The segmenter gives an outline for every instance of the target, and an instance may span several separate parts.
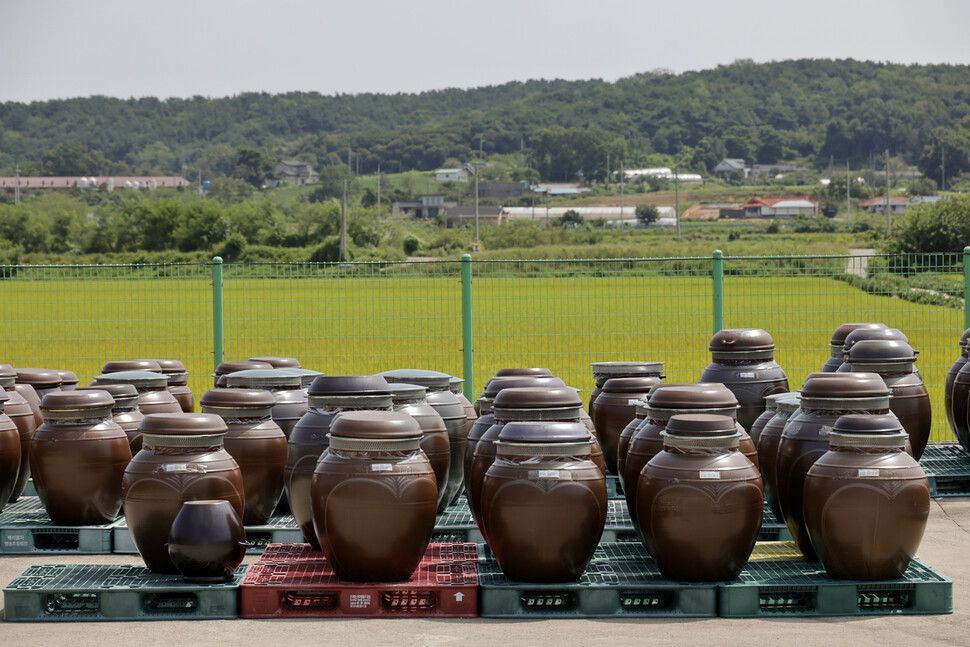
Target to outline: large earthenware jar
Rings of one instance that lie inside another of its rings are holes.
[[[442,512],[451,502],[445,500],[451,461],[451,455],[448,430],[443,419],[428,403],[426,397],[426,388],[422,386],[402,383],[391,383],[390,386],[394,410],[409,414],[418,422],[423,434],[420,446],[430,462],[438,485],[438,511]]]
[[[960,394],[962,401],[958,407],[954,396],[954,386],[956,376],[967,363],[970,350],[967,346],[970,341],[970,328],[967,328],[959,340],[960,356],[950,368],[946,376],[944,390],[944,408],[949,426],[954,435],[965,449],[969,449],[966,441],[970,440],[965,433],[963,440],[957,432],[957,425],[954,410],[959,408],[964,418],[966,418],[967,400],[970,393],[961,388]],[[964,428],[968,423],[963,423]]]
[[[805,479],[804,502],[805,523],[813,546],[829,577],[858,581],[893,580],[901,577],[916,553],[925,530],[929,513],[930,493],[927,477],[917,462],[905,452],[906,433],[894,416],[845,415],[836,420],[829,435],[830,448],[810,469]]]
[[[56,391],[46,394],[40,404],[46,421],[35,432],[31,442],[30,462],[35,488],[52,521],[59,525],[98,525],[112,522],[118,514],[122,501],[122,476],[131,456],[128,440],[123,431],[111,418],[113,399],[107,392],[74,390],[67,392]]]
[[[219,416],[212,414],[167,413],[146,415],[141,424],[143,448],[130,462],[124,474],[123,485],[125,514],[129,530],[136,547],[149,569],[159,573],[177,573],[166,546],[172,525],[182,506],[186,501],[216,499],[228,500],[241,518],[244,507],[244,488],[239,466],[222,445],[228,427]]]
[[[630,443],[636,430],[643,422],[646,418],[648,403],[647,397],[642,399],[633,401],[635,414],[633,419],[626,425],[620,434],[617,446],[617,473],[620,489],[622,490],[624,479],[626,459]]]
[[[877,374],[853,372],[811,373],[803,384],[799,409],[788,421],[784,429],[775,461],[777,491],[783,520],[807,561],[818,561],[804,522],[803,502],[805,477],[812,465],[829,449],[828,436],[836,420],[843,415],[852,413],[889,414],[889,389]]]
[[[29,455],[30,451],[30,442],[37,425],[34,413],[27,401],[17,390],[16,383],[16,374],[13,368],[7,364],[0,364],[0,384],[8,398],[4,407],[5,414],[9,417],[17,428],[20,442],[20,465],[16,482],[8,500],[12,502],[18,500],[25,488],[30,475]],[[29,385],[22,385],[27,388],[32,389]]]
[[[834,331],[830,341],[830,355],[819,372],[836,372],[843,363],[843,347],[846,337],[852,332],[858,329],[868,329],[873,330],[886,328],[885,324],[879,323],[845,323],[840,326]]]
[[[966,450],[970,452],[970,360],[959,369],[953,381],[952,392],[953,431],[958,441]]]
[[[796,393],[782,394],[775,402],[776,410],[771,419],[766,423],[759,439],[758,449],[759,469],[762,475],[765,498],[776,520],[783,520],[783,516],[777,490],[776,463],[778,451],[785,425],[791,417],[798,411],[800,403],[800,394]]]
[[[264,362],[271,365],[275,369],[297,369],[302,368],[300,361],[296,358],[290,357],[268,356],[262,357],[250,357],[248,361]]]
[[[329,444],[328,436],[333,419],[342,411],[392,411],[392,401],[389,386],[385,379],[378,375],[347,376],[343,375],[321,375],[316,378],[310,387],[308,412],[295,426],[288,440],[287,460],[284,470],[284,487],[293,517],[307,541],[316,549],[320,549],[313,527],[311,488],[312,477],[318,460]]]
[[[890,390],[890,409],[896,416],[909,436],[913,457],[918,461],[922,455],[928,441],[932,422],[932,408],[928,392],[919,374],[914,371],[916,353],[908,343],[899,341],[865,340],[854,344],[846,358],[853,372],[871,372],[879,374]]]
[[[712,337],[709,348],[712,354],[712,361],[700,376],[699,382],[722,383],[735,394],[739,404],[737,419],[746,432],[765,409],[765,396],[789,391],[789,385],[785,372],[773,359],[775,347],[772,337],[765,330],[753,328],[721,330]]]
[[[138,393],[134,386],[129,384],[107,384],[93,386],[79,387],[77,391],[85,391],[98,390],[107,392],[112,396],[114,403],[112,409],[112,420],[122,428],[128,439],[132,457],[142,448],[141,433],[138,429],[144,416],[138,408]]]
[[[466,416],[465,431],[462,435],[466,440],[468,433],[478,417],[473,405],[464,394],[463,389],[463,384],[464,380],[456,377],[452,377],[450,383],[450,391],[457,396],[463,407]],[[463,463],[464,447],[462,447],[460,452],[453,452],[453,456],[457,456],[459,464]],[[459,488],[461,487],[462,479],[458,477]],[[454,479],[450,475],[450,480]]]
[[[612,378],[605,381],[591,407],[597,439],[603,451],[607,469],[610,474],[617,474],[617,458],[620,435],[628,423],[636,417],[636,408],[633,402],[646,398],[654,387],[662,383],[660,377],[654,376],[634,377]]]
[[[171,560],[186,581],[205,584],[233,581],[236,568],[243,562],[248,545],[243,524],[231,503],[225,500],[185,501],[173,522],[167,546]]]
[[[153,361],[157,363],[161,371],[168,379],[167,389],[177,400],[183,413],[193,413],[195,404],[194,396],[188,384],[188,372],[182,361],[173,359],[157,359],[155,360],[134,360],[138,361]]]
[[[302,388],[302,378],[288,369],[258,369],[235,372],[226,375],[227,386],[231,388],[258,389],[266,390],[274,396],[276,404],[272,407],[272,418],[279,425],[287,439],[296,423],[308,412],[308,399]]]
[[[615,378],[636,377],[655,377],[661,380],[664,378],[663,371],[663,362],[641,361],[622,361],[618,362],[592,362],[591,366],[595,386],[589,397],[588,411],[591,417],[595,416],[595,402],[607,380]]]
[[[18,480],[21,461],[21,452],[20,435],[17,427],[13,422],[3,411],[4,404],[10,399],[5,391],[0,390],[0,510],[1,512],[10,499]]]
[[[92,385],[117,384],[132,384],[138,392],[138,398],[139,410],[146,415],[160,413],[182,413],[182,408],[173,394],[168,391],[168,378],[160,372],[144,371],[120,371],[97,376]]]
[[[777,408],[777,399],[791,395],[788,393],[777,393],[765,397],[765,410],[753,423],[749,433],[753,443],[758,447],[760,436],[767,422],[775,415]]]
[[[496,442],[496,456],[483,478],[482,495],[482,518],[489,531],[489,545],[506,577],[513,581],[535,583],[568,582],[578,580],[587,567],[604,529],[608,506],[605,476],[590,458],[591,436],[581,422],[510,422],[503,426]]]
[[[73,371],[65,370],[56,370],[61,380],[60,390],[64,391],[68,391],[76,389],[79,381],[77,376]]]
[[[738,401],[734,394],[723,385],[712,383],[680,384],[660,384],[652,390],[647,400],[646,417],[634,432],[626,455],[622,485],[632,520],[636,526],[638,488],[637,483],[643,469],[650,459],[663,450],[663,432],[672,415],[696,413],[726,416],[734,419],[738,409]],[[740,452],[757,465],[757,450],[746,432],[736,423],[739,436]]]
[[[338,577],[343,580],[361,582],[391,582],[408,580],[422,559],[434,528],[437,500],[437,487],[430,463],[420,448],[422,433],[420,426],[411,416],[402,412],[358,411],[341,413],[330,426],[330,445],[317,464],[312,481],[314,527],[318,541]]]
[[[847,361],[847,357],[853,346],[860,341],[876,340],[885,341],[900,341],[908,344],[908,338],[900,329],[888,328],[861,328],[853,331],[847,335],[843,344],[842,353],[843,364],[837,369],[837,372],[851,372],[851,366]]]
[[[227,388],[214,388],[206,392],[200,400],[203,413],[218,414],[225,422],[228,428],[224,441],[224,448],[238,464],[243,480],[245,505],[242,517],[243,525],[263,525],[269,520],[283,493],[283,475],[287,454],[287,440],[281,429],[271,417],[271,411],[276,402],[271,392],[259,389]]]
[[[56,370],[37,368],[15,368],[16,377],[15,390],[26,400],[33,411],[37,427],[42,426],[44,419],[43,414],[40,408],[40,401],[47,393],[60,390],[60,377]]]
[[[738,451],[739,434],[735,421],[729,417],[703,414],[685,414],[671,417],[663,434],[664,450],[651,459],[644,469],[638,483],[638,523],[648,549],[665,579],[673,581],[712,582],[735,579],[743,568],[758,538],[763,516],[763,495],[761,475],[753,464]]]
[[[212,375],[215,387],[227,387],[226,376],[231,373],[247,370],[272,369],[272,365],[266,362],[246,360],[233,360],[229,361],[224,361],[219,364]]]

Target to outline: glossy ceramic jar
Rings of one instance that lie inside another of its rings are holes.
[[[531,583],[549,583],[577,581],[586,569],[603,532],[608,508],[605,476],[590,458],[590,434],[581,422],[533,422],[511,421],[503,426],[496,442],[496,456],[483,478],[482,495],[482,518],[489,531],[489,545],[505,575],[511,581]]]
[[[845,415],[836,421],[829,436],[830,448],[810,469],[805,479],[804,500],[805,523],[813,546],[828,575],[833,578],[860,581],[884,581],[901,578],[916,553],[927,525],[930,502],[930,491],[927,477],[917,462],[905,452],[906,433],[894,416]]]
[[[272,369],[272,365],[266,362],[246,360],[236,360],[232,361],[224,361],[219,364],[212,375],[215,387],[227,387],[226,376],[231,373],[247,370]]]
[[[21,452],[20,435],[18,429],[11,419],[3,412],[5,403],[10,399],[6,391],[0,391],[0,512],[10,500],[18,481],[21,462]]]
[[[54,370],[39,368],[16,368],[15,371],[17,375],[15,389],[28,403],[34,413],[36,427],[42,426],[44,419],[40,407],[40,401],[47,393],[60,390],[60,375]]]
[[[227,386],[231,388],[258,389],[266,390],[274,396],[276,404],[272,407],[272,418],[279,425],[287,439],[296,423],[308,412],[308,399],[302,388],[302,381],[300,376],[287,369],[257,369],[236,372],[225,375]]]
[[[852,332],[858,329],[869,329],[871,330],[888,328],[885,324],[879,323],[845,323],[840,326],[834,331],[830,341],[830,355],[819,372],[836,372],[843,363],[843,347],[846,337]]]
[[[597,439],[602,448],[608,473],[617,475],[617,458],[620,435],[626,426],[636,415],[636,406],[631,402],[646,398],[654,387],[662,383],[660,377],[649,376],[647,377],[634,377],[612,378],[605,381],[591,406]]]
[[[593,377],[595,386],[589,397],[588,411],[591,417],[595,417],[595,402],[607,380],[615,378],[638,377],[654,377],[663,380],[663,362],[639,361],[622,361],[620,362],[595,362],[591,363]]]
[[[104,364],[101,370],[102,374],[108,374],[121,372],[142,371],[157,373],[162,373],[162,370],[158,362],[152,359],[138,359],[134,360],[119,360],[109,361]]]
[[[817,561],[804,521],[803,502],[805,477],[815,461],[829,449],[828,435],[836,420],[843,415],[854,413],[875,414],[889,414],[889,389],[878,375],[872,373],[850,372],[812,373],[806,379],[801,390],[800,407],[785,425],[775,461],[777,491],[783,520],[806,560]]]
[[[141,450],[142,442],[139,427],[144,416],[138,408],[138,394],[134,386],[129,384],[112,384],[106,385],[80,387],[76,390],[81,391],[101,390],[108,393],[113,397],[112,419],[125,433],[128,440],[132,456]]]
[[[308,412],[295,426],[288,440],[287,460],[284,470],[284,487],[292,514],[305,539],[316,549],[320,549],[313,527],[311,484],[314,470],[319,459],[329,444],[330,425],[338,414],[345,411],[392,411],[392,401],[389,386],[384,377],[367,375],[359,376],[321,375],[316,378],[310,387]]]
[[[498,370],[493,377],[504,378],[527,377],[556,377],[549,368],[542,367],[524,367],[520,368],[514,367],[507,367]],[[484,396],[484,391],[476,400],[473,405],[477,415],[481,415],[480,409]],[[486,381],[486,389],[488,385],[488,381]]]
[[[864,328],[855,330],[848,334],[843,344],[842,357],[843,361],[842,365],[838,368],[837,372],[851,372],[851,367],[847,362],[847,356],[853,346],[860,341],[876,340],[885,341],[900,341],[908,344],[908,338],[900,329],[888,328]]]
[[[248,361],[263,362],[268,364],[275,369],[297,369],[302,368],[300,361],[297,358],[289,357],[266,356],[266,357],[250,357]]]
[[[758,449],[759,469],[762,475],[765,498],[776,520],[783,520],[783,515],[777,489],[776,464],[778,450],[785,426],[790,418],[798,411],[800,404],[800,394],[796,393],[783,394],[776,402],[776,412],[766,424],[759,439]]]
[[[438,486],[438,511],[442,512],[450,503],[450,499],[446,501],[448,479],[451,462],[451,455],[448,430],[443,419],[428,403],[426,397],[426,388],[422,386],[402,383],[390,383],[390,387],[394,410],[402,412],[412,416],[422,429],[421,449],[427,457],[433,469]]]
[[[30,442],[37,425],[33,410],[16,388],[16,374],[13,368],[7,364],[0,364],[0,385],[8,397],[3,410],[17,428],[20,442],[20,465],[16,482],[8,500],[12,502],[18,500],[23,493],[30,475],[29,455],[30,451]],[[32,389],[29,385],[22,385],[27,388]]]
[[[622,493],[623,488],[627,454],[632,437],[636,430],[643,422],[646,419],[648,402],[647,398],[633,401],[635,414],[633,419],[625,426],[620,435],[617,445],[617,473],[619,489]]]
[[[112,398],[107,392],[74,390],[66,392],[57,391],[46,394],[40,404],[46,421],[35,432],[31,442],[30,463],[35,488],[53,523],[60,525],[99,525],[114,522],[122,503],[122,476],[131,456],[128,440],[123,431],[111,418]]]
[[[478,417],[473,405],[464,394],[463,389],[463,384],[464,380],[456,377],[452,377],[450,383],[450,391],[458,397],[462,405],[466,415],[466,430],[470,431],[471,427]],[[463,434],[467,439],[467,431]]]
[[[916,353],[908,343],[899,341],[865,340],[855,344],[845,357],[853,372],[872,372],[880,375],[890,390],[890,409],[896,416],[909,436],[913,457],[918,461],[922,455],[928,441],[932,422],[932,408],[928,392],[919,374],[914,371]]]
[[[170,557],[166,546],[174,520],[186,501],[219,499],[228,501],[241,518],[244,506],[244,492],[242,476],[239,467],[223,446],[223,439],[228,429],[224,421],[215,414],[168,413],[146,415],[141,424],[143,448],[130,462],[124,473],[123,486],[125,515],[130,533],[137,549],[148,568],[156,573],[177,573],[176,568]]]
[[[776,405],[779,398],[787,397],[791,393],[777,393],[765,397],[765,410],[753,423],[749,434],[755,446],[758,447],[760,436],[766,424],[775,414],[777,409]]]
[[[184,502],[172,525],[167,545],[170,559],[186,581],[204,584],[228,582],[234,580],[234,573],[245,557],[248,545],[243,524],[231,503],[225,500],[200,500]]]
[[[712,361],[700,376],[699,382],[722,383],[735,394],[739,404],[737,419],[746,432],[765,409],[765,396],[790,391],[785,371],[773,360],[775,347],[772,337],[765,330],[753,328],[722,329],[712,337],[709,348],[712,354]]]
[[[648,396],[645,419],[633,433],[625,459],[622,486],[635,528],[636,524],[638,489],[636,485],[643,469],[652,457],[663,451],[663,432],[672,416],[679,414],[706,414],[726,416],[733,419],[738,409],[738,403],[734,394],[723,385],[710,383],[684,384],[671,383],[656,386]],[[757,451],[747,433],[737,424],[740,452],[757,465]]]
[[[156,359],[154,360],[133,360],[137,361],[153,361],[157,363],[161,371],[168,379],[167,390],[175,397],[179,404],[182,412],[187,413],[192,413],[195,407],[194,396],[188,384],[188,372],[182,361],[173,359]]]
[[[672,416],[663,435],[664,450],[651,459],[644,469],[638,483],[638,523],[647,548],[665,579],[682,582],[716,582],[736,579],[746,563],[760,533],[763,511],[762,478],[756,467],[738,451],[739,433],[733,418],[699,413]]]
[[[966,347],[970,341],[970,328],[967,328],[959,340],[960,356],[951,367],[946,375],[944,389],[944,408],[949,427],[957,439],[965,449],[970,449],[968,445],[970,441],[970,431],[967,427],[967,423],[962,423],[961,433],[957,432],[958,427],[954,411],[957,407],[962,413],[963,418],[966,419],[968,397],[970,397],[970,392],[962,388],[959,395],[962,399],[958,406],[954,397],[954,386],[956,376],[967,363],[970,350]]]
[[[271,411],[276,402],[271,392],[258,389],[228,388],[214,388],[206,392],[200,400],[203,413],[216,414],[224,420],[228,428],[224,441],[224,448],[238,464],[242,476],[245,502],[242,519],[243,525],[260,525],[268,522],[283,493],[283,476],[287,455],[287,440],[281,429],[271,417]]]
[[[74,372],[67,370],[56,370],[61,380],[60,390],[64,391],[68,391],[76,389],[78,384],[78,380],[77,376]]]
[[[119,384],[132,384],[138,392],[138,400],[139,410],[146,415],[158,413],[182,413],[182,409],[175,397],[167,390],[168,378],[160,372],[144,371],[121,371],[112,373],[99,375],[95,379],[92,385]]]
[[[420,448],[422,433],[420,426],[412,417],[402,412],[358,411],[343,413],[334,420],[330,430],[330,445],[317,464],[312,481],[314,527],[318,541],[339,579],[358,582],[391,582],[408,580],[424,555],[434,528],[437,499],[437,487],[430,463]]]

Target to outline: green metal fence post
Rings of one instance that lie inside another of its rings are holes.
[[[224,359],[224,308],[223,285],[223,259],[216,255],[212,260],[212,274],[213,296],[212,304],[213,314],[213,352],[214,370]]]
[[[964,280],[964,324],[965,328],[970,328],[970,246],[964,248],[963,264]]]
[[[723,298],[723,256],[721,250],[714,250],[712,258],[712,271],[713,285],[712,289],[713,299],[713,332],[716,333],[723,329],[724,325]]]
[[[474,378],[472,304],[472,258],[470,254],[464,254],[461,259],[462,303],[462,341],[464,392],[470,398],[474,398]]]

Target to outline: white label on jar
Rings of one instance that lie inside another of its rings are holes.
[[[559,470],[538,470],[538,479],[560,479],[560,474]]]
[[[879,477],[879,469],[858,469],[858,477]]]
[[[381,463],[375,463],[371,465],[371,470],[375,472],[381,472],[390,471],[394,468],[391,464]]]
[[[757,375],[753,372],[740,372],[739,375],[741,378],[745,378],[754,379]]]
[[[819,432],[820,435],[825,436],[829,435],[832,430],[832,426],[821,426]]]
[[[699,479],[720,479],[721,475],[719,471],[699,471]]]
[[[642,400],[634,399],[629,399],[627,403],[629,407],[630,406],[636,406],[640,404]]]

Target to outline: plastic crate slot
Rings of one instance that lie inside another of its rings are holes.
[[[463,533],[459,533],[443,531],[433,533],[430,543],[440,543],[444,544],[453,543],[462,543],[466,541],[466,535]]]
[[[189,613],[198,610],[199,606],[199,599],[197,594],[189,592],[174,592],[172,593],[152,593],[144,596],[142,602],[143,609],[147,612],[184,612]]]
[[[676,602],[676,597],[673,591],[664,590],[662,591],[642,591],[622,592],[620,595],[620,602],[622,607],[626,609],[673,609]]]
[[[616,542],[639,542],[640,538],[636,531],[616,531]]]
[[[246,534],[246,540],[250,545],[250,549],[255,548],[261,548],[265,549],[269,544],[273,543],[273,536],[271,532],[257,531],[248,531]]]
[[[339,602],[339,594],[334,591],[288,591],[281,595],[283,607],[293,609],[327,609],[336,608]]]
[[[434,591],[420,590],[404,590],[400,591],[386,591],[381,593],[381,599],[383,608],[394,611],[426,610],[435,608],[437,601],[437,596]]]
[[[759,594],[759,604],[761,611],[769,613],[803,612],[816,610],[816,590],[800,590],[784,589],[782,590],[762,590]]]
[[[533,609],[571,609],[575,607],[577,603],[577,597],[574,593],[568,592],[556,592],[552,593],[540,592],[525,592],[520,599],[523,608],[528,610]]]
[[[93,593],[59,593],[46,596],[46,613],[53,615],[72,615],[86,613],[97,613],[100,609],[100,601],[97,594]]]
[[[903,589],[861,590],[858,593],[858,606],[860,610],[912,609],[915,598],[915,590],[911,588]]]
[[[79,531],[75,530],[59,530],[49,531],[42,529],[36,529],[33,531],[34,537],[34,545],[37,550],[77,550],[80,544]]]
[[[967,480],[956,478],[948,478],[946,479],[936,478],[936,487],[937,493],[955,493],[962,494],[967,493],[970,488],[970,484]]]

